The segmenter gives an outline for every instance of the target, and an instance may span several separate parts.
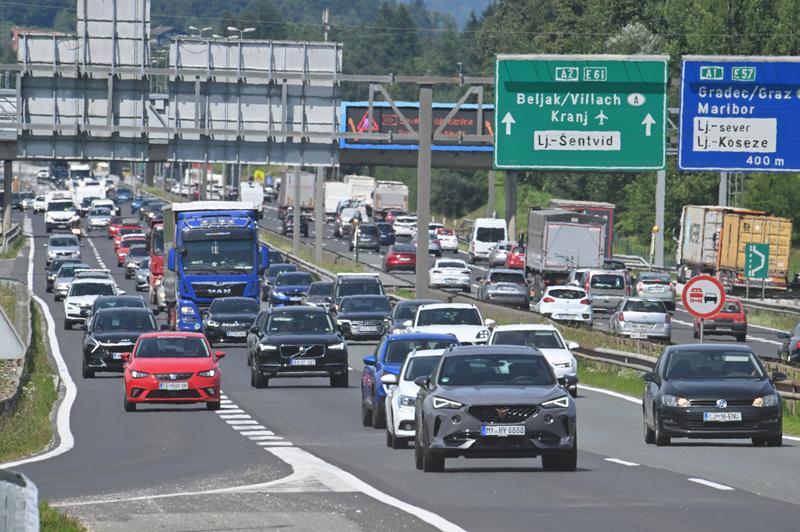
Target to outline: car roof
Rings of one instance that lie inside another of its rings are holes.
[[[625,274],[625,270],[614,270],[600,269],[596,269],[598,270],[593,270],[589,271],[590,275],[603,274],[611,274],[615,275],[624,276]]]
[[[297,305],[295,306],[271,307],[267,310],[270,314],[279,312],[292,314],[297,313],[306,313],[310,312],[319,313],[323,313],[327,314],[329,312],[327,310],[321,307],[301,305]]]
[[[144,300],[142,296],[134,295],[109,295],[105,296],[100,296],[94,301],[99,302],[107,300],[136,301],[144,303]]]
[[[85,269],[89,269],[91,267],[87,264],[82,262],[75,262],[69,263],[62,263],[58,270],[59,272],[62,268],[66,267],[71,268]]]
[[[518,324],[514,325],[503,325],[494,327],[494,332],[519,331],[559,331],[555,326],[547,324]]]
[[[577,290],[582,292],[586,292],[585,291],[582,287],[578,286],[570,285],[552,285],[552,286],[545,287],[547,291],[551,290],[560,289],[564,289]]]
[[[110,284],[114,285],[115,283],[113,279],[109,277],[100,277],[96,278],[92,277],[93,278],[80,278],[74,279],[73,284],[103,283]]]
[[[212,304],[219,301],[254,301],[253,298],[246,297],[240,296],[226,296],[228,297],[223,297],[215,298],[212,302]]]
[[[437,333],[411,332],[409,333],[405,333],[391,334],[386,336],[386,341],[389,342],[400,340],[455,340],[456,338],[453,334]]]
[[[496,273],[502,273],[520,275],[524,275],[523,271],[518,269],[498,268],[493,268],[488,271],[489,274]]]
[[[151,332],[142,334],[139,338],[139,340],[150,338],[179,338],[184,337],[205,339],[205,336],[201,333],[190,332],[176,331],[162,331],[160,332]]]
[[[753,349],[748,344],[726,343],[713,343],[701,343],[685,344],[668,346],[666,351],[670,353],[687,351],[688,352],[695,352],[700,351],[704,352],[723,351],[737,351],[749,353],[754,353]]]
[[[483,345],[479,346],[455,346],[445,351],[444,357],[463,356],[486,355],[520,355],[543,356],[540,351],[529,346],[495,345]]]
[[[59,238],[69,238],[73,240],[77,241],[77,237],[73,235],[66,233],[56,233],[58,234],[54,234],[50,235],[49,240],[53,240]]]
[[[312,286],[330,286],[332,287],[334,283],[331,281],[316,281],[312,283]]]
[[[427,357],[440,356],[444,353],[445,349],[427,349],[425,350],[417,350],[409,352],[408,358],[418,358]]]
[[[388,296],[377,294],[363,294],[359,295],[344,296],[341,298],[344,303],[345,300],[356,299],[375,299],[379,298],[388,300]]]
[[[141,307],[106,307],[98,310],[96,313],[98,315],[102,314],[121,313],[129,313],[152,314],[152,312],[149,308]]]
[[[464,303],[438,303],[434,304],[423,305],[419,310],[452,309],[478,309],[474,304]]]
[[[406,305],[410,305],[414,304],[419,306],[426,305],[430,305],[434,304],[443,303],[441,301],[433,299],[410,299],[406,300],[402,300],[397,303],[396,306]]]

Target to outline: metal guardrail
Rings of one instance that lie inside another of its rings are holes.
[[[10,243],[14,241],[17,238],[22,235],[22,227],[18,224],[13,224],[9,230],[2,235],[2,242],[0,242],[3,252],[7,249]]]

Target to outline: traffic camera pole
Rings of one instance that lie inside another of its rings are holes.
[[[432,138],[432,85],[423,83],[420,87],[419,106],[419,127],[418,176],[417,199],[417,238],[415,284],[416,298],[427,298],[429,280],[428,262],[429,246],[428,228],[430,223],[431,160]]]

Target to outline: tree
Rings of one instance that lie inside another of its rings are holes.
[[[448,218],[457,218],[485,204],[487,183],[483,174],[469,176],[462,173],[447,171],[441,171],[432,181],[431,210]]]

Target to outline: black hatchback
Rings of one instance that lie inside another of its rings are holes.
[[[210,306],[204,320],[204,332],[208,340],[212,345],[216,342],[233,342],[246,343],[247,335],[260,310],[259,303],[252,298],[238,297],[225,297],[215,299]]]
[[[735,344],[687,344],[667,347],[658,359],[654,371],[644,374],[645,386],[643,405],[645,443],[654,443],[659,446],[669,445],[672,438],[750,438],[755,445],[781,446],[782,442],[782,400],[773,383],[786,379],[784,373],[776,372],[769,375],[756,354],[749,347]]]

